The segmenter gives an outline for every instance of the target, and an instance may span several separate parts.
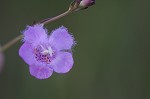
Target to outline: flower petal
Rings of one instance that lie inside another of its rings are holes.
[[[71,53],[67,52],[60,52],[56,58],[56,59],[53,60],[51,64],[53,69],[54,69],[55,72],[60,73],[65,73],[69,72],[73,65],[73,58]]]
[[[36,66],[32,65],[28,67],[31,67],[29,68],[30,70],[30,74],[36,78],[39,79],[44,79],[48,78],[52,75],[53,71],[50,67],[46,66]]]
[[[43,28],[43,24],[39,24],[32,26],[28,26],[26,30],[23,32],[24,36],[24,41],[25,41],[29,43],[35,44],[39,44],[39,42],[42,43],[46,41],[48,36],[47,35],[47,30]]]
[[[71,49],[71,47],[72,47],[74,43],[74,39],[72,35],[70,34],[69,34],[68,30],[64,27],[63,26],[57,29],[52,32],[49,38],[49,41],[52,46],[56,46],[54,47],[59,50],[67,49]]]
[[[19,50],[19,54],[24,61],[28,64],[30,65],[34,63],[34,53],[32,48],[30,44],[25,42],[20,48]]]

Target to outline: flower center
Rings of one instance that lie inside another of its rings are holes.
[[[38,47],[34,49],[35,59],[40,62],[43,62],[47,64],[51,64],[49,63],[55,58],[55,54],[51,47],[50,46],[46,48],[41,45],[39,46]]]

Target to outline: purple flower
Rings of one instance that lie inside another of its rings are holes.
[[[44,79],[48,78],[52,75],[53,71],[59,73],[65,73],[69,72],[73,65],[73,59],[71,51],[71,49],[74,44],[74,38],[68,32],[68,30],[64,27],[63,26],[53,31],[49,37],[47,30],[43,28],[43,25],[41,24],[37,24],[39,25],[32,26],[28,26],[26,30],[23,32],[24,36],[24,40],[23,38],[24,43],[21,47],[19,51],[19,54],[23,59],[29,66],[30,74],[35,77],[39,79]]]

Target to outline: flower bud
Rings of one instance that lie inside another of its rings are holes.
[[[90,6],[94,5],[95,4],[95,0],[75,0],[70,4],[69,9],[71,11],[77,11],[85,9],[89,7]]]
[[[89,7],[90,6],[94,5],[95,4],[95,0],[80,0],[81,1],[79,5],[80,8],[85,9]],[[80,1],[78,0],[76,0],[78,1]]]

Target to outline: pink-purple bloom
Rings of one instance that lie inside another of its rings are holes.
[[[26,30],[23,33],[24,37],[23,42],[24,40],[24,44],[21,47],[19,51],[19,54],[23,59],[29,66],[30,74],[35,77],[39,79],[44,79],[48,78],[52,75],[53,71],[57,73],[65,73],[69,72],[72,67],[74,62],[73,59],[71,51],[72,47],[74,44],[74,39],[72,35],[68,33],[68,30],[64,27],[63,26],[55,30],[54,29],[50,35],[48,35],[48,32],[45,28],[44,30],[43,24],[38,24],[33,26],[28,26]]]

